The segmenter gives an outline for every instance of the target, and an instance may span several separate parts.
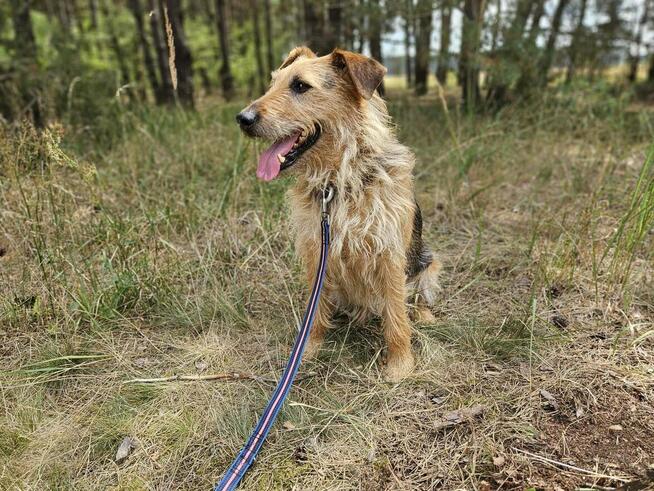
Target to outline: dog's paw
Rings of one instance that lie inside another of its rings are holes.
[[[416,323],[421,324],[428,324],[435,323],[436,319],[432,312],[426,307],[418,307],[415,311],[413,316]]]
[[[303,360],[310,360],[315,358],[320,350],[322,344],[322,340],[316,340],[310,337],[309,336],[303,355]]]
[[[393,383],[399,382],[408,376],[412,372],[415,365],[413,355],[409,352],[408,354],[389,356],[389,357],[383,371],[383,376],[385,381]]]

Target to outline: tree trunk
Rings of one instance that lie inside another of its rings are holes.
[[[316,0],[303,0],[304,10],[304,18],[306,41],[307,46],[319,55],[324,55],[330,53],[330,47],[324,33],[324,19],[323,2]]]
[[[264,0],[264,8],[265,30],[267,53],[267,64],[268,72],[270,73],[276,69],[276,65],[274,55],[274,50],[272,28],[272,21],[271,5],[270,0]]]
[[[581,0],[580,6],[580,10],[575,29],[573,33],[569,49],[568,60],[568,65],[566,75],[566,83],[570,83],[573,79],[579,62],[579,45],[584,27],[584,23],[587,6],[587,0]]]
[[[443,0],[441,6],[441,13],[440,11],[441,22],[440,43],[436,74],[437,79],[442,86],[446,85],[450,59],[449,53],[451,33],[451,21],[452,7],[449,0]]]
[[[485,4],[485,0],[465,0],[463,15],[460,59],[459,72],[463,95],[463,104],[465,109],[469,111],[473,111],[478,107],[480,99],[480,94],[479,79],[480,69],[478,57],[479,53],[480,37],[483,21],[483,15]]]
[[[540,31],[540,20],[544,12],[544,0],[540,0],[533,5],[531,25],[529,32],[526,36],[522,35],[516,42],[518,42],[517,48],[514,52],[518,66],[521,70],[521,74],[516,86],[515,92],[520,95],[526,95],[530,93],[535,86],[538,86],[539,71],[538,60],[536,56],[537,50],[536,43],[536,39]]]
[[[365,21],[366,19],[365,14],[366,4],[366,0],[358,0],[359,15],[358,16],[358,46],[357,51],[362,53],[364,49],[366,36],[365,35]]]
[[[557,38],[560,30],[564,12],[569,0],[559,0],[552,21],[550,33],[541,59],[539,65],[540,86],[543,87],[547,86],[549,71],[554,59]]]
[[[432,0],[418,0],[416,8],[416,15],[418,19],[418,27],[416,37],[415,83],[415,91],[417,95],[424,95],[427,91],[430,55],[430,44],[432,25],[433,4]]]
[[[118,66],[121,84],[122,86],[126,86],[129,84],[130,80],[129,70],[127,66],[125,53],[124,53],[114,26],[112,13],[109,10],[106,0],[102,0],[100,4],[102,14],[105,18],[106,22],[106,26],[109,38],[109,43],[115,57]]]
[[[533,0],[517,0],[515,13],[510,24],[503,32],[503,42],[501,46],[492,50],[493,59],[500,67],[499,71],[489,74],[487,85],[486,106],[492,109],[498,109],[504,106],[508,101],[509,91],[512,80],[507,74],[516,73],[521,73],[518,85],[525,81],[527,75],[533,78],[533,69],[529,70],[524,48],[526,27],[534,5]],[[494,35],[494,45],[496,46],[498,36]],[[498,0],[498,10],[502,4],[502,0]],[[495,25],[499,25],[501,19],[497,19]]]
[[[163,14],[159,7],[157,0],[150,0],[150,22],[151,32],[155,49],[157,62],[161,83],[160,87],[161,103],[171,103],[175,101],[175,91],[172,82],[166,45],[162,28],[163,22]]]
[[[412,26],[413,6],[413,0],[405,0],[405,13],[403,26],[404,28],[405,66],[408,89],[414,87],[413,72],[413,65],[411,53]]]
[[[91,24],[92,29],[97,30],[98,27],[97,0],[89,0],[88,5],[89,3],[89,9]]]
[[[327,17],[328,21],[325,27],[325,33],[326,45],[330,51],[341,46],[342,32],[342,7],[339,1],[333,1],[327,8]]]
[[[187,42],[183,24],[183,12],[180,4],[180,0],[166,0],[166,5],[169,23],[172,30],[172,40],[167,33],[167,41],[169,50],[174,50],[175,67],[177,76],[177,92],[181,103],[185,106],[190,108],[194,108],[194,96],[193,77],[192,56]]]
[[[347,50],[354,51],[355,29],[355,19],[353,15],[353,11],[352,6],[353,0],[346,0],[346,14],[344,18],[343,27],[343,41],[344,45]]]
[[[14,29],[14,46],[16,53],[16,58],[20,64],[25,63],[36,64],[37,60],[37,49],[30,10],[31,0],[11,0],[12,14],[12,21]]]
[[[497,11],[495,17],[495,21],[492,28],[491,35],[491,46],[490,48],[491,56],[495,56],[498,45],[501,30],[502,18],[502,0],[496,0],[496,5]]]
[[[654,54],[653,52],[650,56],[648,72],[648,82],[650,83],[654,83]]]
[[[532,15],[532,22],[528,36],[528,40],[529,46],[535,46],[537,36],[540,32],[540,21],[544,13],[544,8],[545,0],[538,0],[535,5],[535,8]]]
[[[371,57],[383,64],[381,36],[384,18],[383,17],[383,13],[378,0],[370,0],[369,31],[369,41]],[[385,86],[383,80],[377,90],[382,97],[385,93]]]
[[[644,8],[638,24],[634,40],[635,52],[630,53],[630,58],[628,80],[632,83],[636,82],[638,74],[638,70],[640,61],[640,51],[641,47],[643,30],[648,21],[650,0],[644,0]]]
[[[143,18],[143,10],[140,0],[129,0],[128,5],[134,18],[136,26],[138,41],[143,57],[146,74],[152,89],[157,104],[162,103],[162,99],[161,86],[158,79],[155,64],[151,52],[145,29]]]
[[[30,115],[35,127],[42,129],[45,125],[45,115],[42,107],[41,96],[36,77],[39,72],[37,53],[37,47],[30,12],[30,0],[11,0],[11,10],[14,33],[14,43],[18,77],[19,81],[18,87],[23,99],[18,109],[20,117],[24,111]],[[8,106],[9,113],[14,113],[13,108]],[[5,104],[0,102],[0,108]]]
[[[231,72],[228,35],[228,26],[224,0],[215,0],[216,8],[216,17],[221,57],[221,65],[219,71],[219,76],[221,83],[223,97],[228,101],[233,95],[233,77]]]
[[[257,85],[259,94],[263,94],[265,92],[264,67],[262,54],[261,39],[259,16],[259,4],[258,0],[250,0],[250,9],[252,17],[254,42],[255,54],[255,58],[257,70]]]

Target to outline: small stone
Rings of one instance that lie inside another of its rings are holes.
[[[550,322],[555,326],[560,329],[564,329],[568,326],[569,322],[568,322],[567,318],[561,315],[555,315],[551,317]]]
[[[540,389],[540,394],[546,401],[546,405],[550,407],[554,410],[558,410],[559,406],[554,396],[548,391],[544,389]]]
[[[199,372],[203,372],[204,371],[208,368],[208,364],[206,362],[198,360],[198,361],[195,362],[195,367]]]
[[[497,467],[502,467],[505,463],[505,459],[503,456],[499,455],[493,458],[493,464]]]
[[[283,428],[288,431],[291,431],[296,429],[296,427],[293,423],[289,421],[285,421],[282,425]]]
[[[132,449],[136,447],[134,440],[130,437],[125,437],[119,446],[115,458],[115,462],[119,463],[123,462],[129,455],[131,453]]]

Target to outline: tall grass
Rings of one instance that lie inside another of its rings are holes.
[[[102,486],[195,489],[209,486],[240,444],[282,366],[306,297],[306,285],[294,251],[284,198],[287,179],[264,185],[254,178],[257,144],[240,136],[232,117],[241,104],[208,103],[198,113],[117,106],[119,122],[101,119],[97,126],[58,125],[40,133],[29,126],[0,127],[0,348],[3,372],[0,376],[0,487],[94,489]],[[630,340],[639,347],[651,344],[651,334],[635,328],[650,322],[652,254],[652,116],[628,112],[625,101],[606,102],[602,89],[588,89],[582,97],[566,92],[548,93],[541,106],[510,107],[498,115],[470,118],[455,111],[450,95],[415,100],[405,94],[392,94],[389,104],[401,140],[417,152],[416,193],[424,214],[426,240],[444,262],[443,290],[435,311],[437,322],[416,331],[417,373],[398,387],[381,384],[377,361],[384,359],[378,321],[359,326],[339,317],[318,362],[304,366],[306,377],[296,386],[287,409],[246,485],[318,489],[342,487],[362,480],[381,490],[393,479],[390,473],[419,488],[439,474],[445,488],[480,488],[496,454],[504,454],[504,443],[534,439],[541,409],[536,390],[545,385],[560,401],[596,399],[614,388],[596,373],[622,373],[620,351],[610,361],[589,344],[588,333],[603,332],[626,315],[635,331]],[[121,384],[125,379],[193,373],[253,373],[256,380],[142,387]],[[432,422],[446,412],[478,403],[489,408],[481,420],[435,435]],[[124,464],[114,463],[115,449],[125,435],[140,443]],[[462,464],[461,454],[478,467]]]

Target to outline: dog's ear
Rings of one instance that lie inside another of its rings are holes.
[[[297,47],[290,51],[290,52],[286,59],[279,68],[280,69],[285,68],[302,56],[309,58],[316,58],[317,56],[311,49],[305,46],[300,46],[302,47]]]
[[[338,49],[331,52],[332,64],[336,70],[349,76],[360,96],[367,100],[371,98],[375,90],[381,83],[387,71],[385,67],[377,61],[364,55]]]

